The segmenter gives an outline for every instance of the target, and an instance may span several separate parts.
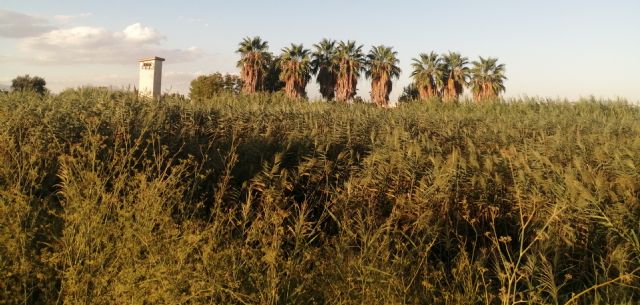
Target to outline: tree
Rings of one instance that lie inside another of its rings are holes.
[[[264,78],[264,81],[260,89],[262,91],[268,92],[272,93],[280,91],[284,89],[286,84],[280,79],[281,70],[279,62],[280,62],[280,58],[271,56],[271,58],[268,64],[266,75]]]
[[[263,88],[264,81],[270,65],[272,55],[268,51],[268,42],[263,41],[260,37],[256,36],[252,38],[246,37],[240,42],[238,50],[236,52],[240,54],[241,58],[236,65],[241,69],[241,78],[244,84],[242,91],[245,93],[253,93]]]
[[[338,101],[345,102],[351,99],[356,95],[357,87],[357,82],[364,65],[364,54],[362,50],[362,45],[357,46],[355,41],[349,41],[345,42],[341,41],[338,45],[336,55],[334,59],[334,63],[338,68],[336,87],[336,98]]]
[[[310,50],[304,48],[303,44],[291,44],[291,46],[283,49],[279,61],[279,66],[281,70],[280,74],[280,78],[285,84],[285,94],[292,98],[306,98],[306,86],[311,77]]]
[[[404,103],[416,100],[421,97],[420,96],[419,91],[415,83],[411,83],[403,88],[403,91],[398,101],[402,103]]]
[[[455,52],[450,52],[443,56],[445,85],[443,94],[445,101],[457,100],[459,96],[463,93],[464,87],[468,82],[469,76],[468,59]]]
[[[45,87],[47,82],[42,78],[38,76],[33,76],[32,78],[29,74],[25,74],[27,75],[17,77],[13,79],[11,87],[12,91],[32,91],[37,93],[43,95],[49,90]]]
[[[323,98],[327,100],[333,100],[335,96],[337,73],[338,70],[334,60],[336,53],[336,40],[323,39],[320,43],[314,45],[314,51],[312,55],[311,67],[313,75],[316,75],[316,81],[320,87],[320,92]]]
[[[365,76],[371,80],[371,100],[379,106],[385,107],[388,106],[389,99],[389,95],[392,90],[392,79],[399,77],[401,70],[398,66],[399,62],[396,51],[391,47],[381,45],[379,46],[374,46],[367,56]]]
[[[190,99],[207,99],[224,92],[238,94],[242,90],[243,82],[239,76],[227,74],[225,76],[218,72],[217,72],[213,74],[198,76],[197,78],[191,81],[191,85],[189,95]]]
[[[505,91],[504,82],[507,78],[504,74],[505,70],[505,64],[497,64],[498,58],[486,58],[480,57],[478,61],[472,62],[471,75],[472,77],[471,84],[474,100],[479,101],[498,97],[500,93]]]
[[[419,58],[414,58],[412,64],[413,70],[411,76],[414,79],[415,85],[421,99],[428,99],[439,96],[444,84],[443,79],[444,71],[444,67],[442,60],[438,54],[432,51],[430,54],[423,53],[419,54]]]

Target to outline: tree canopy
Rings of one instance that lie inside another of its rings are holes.
[[[334,61],[338,69],[337,75],[336,98],[339,101],[345,102],[354,98],[356,94],[358,79],[365,63],[365,56],[362,49],[364,45],[359,45],[354,41],[341,41],[338,46]]]
[[[291,46],[282,49],[282,53],[279,60],[279,66],[281,70],[280,75],[280,80],[285,82],[285,92],[289,97],[296,98],[302,98],[306,97],[306,86],[311,76],[310,51],[301,44],[291,44]]]
[[[238,94],[242,90],[243,82],[239,76],[227,74],[225,75],[218,72],[208,75],[202,75],[193,80],[191,84],[189,95],[190,99],[205,99],[213,97],[217,94],[225,92],[229,93]]]
[[[248,93],[253,93],[263,87],[265,76],[269,70],[270,64],[273,56],[268,51],[268,42],[262,40],[259,36],[251,38],[247,37],[242,40],[236,52],[240,54],[241,58],[236,65],[241,69],[241,77],[244,83],[243,92]]]
[[[47,82],[42,78],[38,76],[33,76],[33,77],[28,74],[16,77],[12,80],[11,89],[14,91],[32,91],[37,93],[43,96],[49,90],[45,87]]]
[[[414,58],[412,63],[413,71],[411,76],[414,80],[416,87],[416,89],[419,93],[420,98],[427,99],[438,96],[440,95],[440,91],[443,86],[444,79],[444,66],[442,62],[442,58],[436,53],[432,51],[431,53],[421,53],[418,58]]]
[[[505,91],[504,82],[507,78],[504,74],[505,68],[504,64],[497,64],[498,58],[486,58],[480,57],[478,61],[471,62],[473,66],[471,70],[472,79],[471,84],[473,95],[475,100],[479,100],[495,98],[500,93]]]
[[[469,81],[469,75],[468,58],[456,52],[450,52],[447,54],[443,55],[445,81],[444,96],[445,101],[450,101],[457,100],[459,96],[463,93],[465,87]]]
[[[398,78],[402,70],[398,67],[399,61],[397,57],[397,52],[393,50],[393,48],[381,45],[373,47],[367,56],[366,63],[366,70],[365,74],[367,78],[371,79],[371,100],[379,106],[387,107],[389,100],[389,95],[392,89],[392,78]]]
[[[312,54],[312,59],[311,64],[312,70],[312,74],[316,75],[316,81],[320,87],[320,92],[323,98],[327,100],[333,100],[335,96],[335,92],[337,77],[337,66],[334,60],[336,53],[336,40],[324,39],[314,46],[314,50]]]

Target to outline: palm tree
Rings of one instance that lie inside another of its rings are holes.
[[[336,41],[327,39],[323,39],[322,41],[314,45],[314,51],[312,55],[311,70],[314,75],[316,75],[316,81],[320,87],[320,92],[323,98],[327,100],[331,100],[335,97],[335,93],[337,76],[337,68],[334,61],[334,58],[336,54]]]
[[[444,73],[445,85],[443,94],[445,99],[449,101],[453,100],[457,100],[459,96],[463,93],[464,87],[468,82],[469,76],[468,59],[455,52],[450,52],[443,56],[444,68]]]
[[[263,41],[260,37],[256,36],[252,38],[246,37],[240,42],[239,47],[236,52],[240,54],[241,58],[236,65],[241,69],[241,77],[244,83],[242,91],[245,93],[253,93],[262,87],[264,78],[268,71],[269,63],[271,60],[271,55],[268,51],[268,42]]]
[[[444,68],[442,60],[438,54],[432,51],[430,54],[423,53],[419,54],[419,58],[414,58],[412,63],[413,71],[411,75],[413,77],[421,99],[429,99],[438,96],[443,86],[443,82]]]
[[[270,58],[261,86],[258,88],[262,91],[273,93],[282,90],[286,85],[280,78],[281,71],[280,62],[280,56],[274,56],[270,54]]]
[[[311,76],[310,50],[304,48],[302,44],[296,45],[292,43],[290,47],[282,49],[282,54],[280,57],[279,63],[281,71],[280,78],[285,84],[285,93],[292,98],[306,98],[306,86]]]
[[[367,56],[365,77],[372,79],[371,88],[371,100],[379,106],[387,107],[389,100],[389,95],[392,89],[392,78],[398,78],[400,74],[401,70],[398,66],[399,62],[396,51],[393,51],[393,47],[379,46],[374,46]]]
[[[357,46],[355,41],[349,41],[345,42],[341,41],[338,45],[336,55],[334,59],[334,63],[338,68],[336,81],[336,99],[339,101],[345,102],[353,98],[356,93],[357,81],[364,64],[364,54],[362,50],[362,45]]]
[[[487,58],[479,57],[480,60],[472,62],[473,67],[471,69],[472,78],[471,85],[474,99],[477,101],[498,97],[500,93],[505,91],[504,82],[507,78],[504,74],[505,70],[505,64],[497,64],[498,58]]]

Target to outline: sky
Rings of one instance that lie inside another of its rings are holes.
[[[334,0],[315,1],[297,0],[194,1],[144,0],[131,1],[49,0],[3,0],[0,4],[0,87],[9,85],[13,77],[26,74],[42,76],[47,82],[47,87],[55,92],[68,88],[88,85],[133,88],[138,82],[138,59],[153,56],[164,57],[162,92],[188,93],[190,81],[199,75],[217,72],[238,74],[236,49],[242,38],[257,35],[269,42],[270,51],[279,54],[281,49],[293,43],[302,43],[309,48],[324,37],[339,40],[356,40],[367,51],[374,45],[392,46],[398,53],[402,74],[395,83],[391,98],[396,100],[404,87],[410,83],[411,61],[420,53],[457,51],[473,61],[480,57],[497,57],[506,67],[506,97],[540,97],[577,99],[582,97],[621,98],[637,103],[640,98],[640,0],[553,0],[483,0],[422,1]],[[358,83],[358,95],[368,100],[370,88],[369,82],[363,78]],[[307,88],[310,98],[318,97],[318,88],[313,80]]]

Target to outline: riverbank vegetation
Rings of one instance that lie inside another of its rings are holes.
[[[199,101],[169,96],[157,101],[140,101],[134,93],[85,88],[44,95],[18,91],[0,95],[0,304],[524,304],[637,304],[640,299],[640,108],[622,103],[598,101],[567,103],[542,100],[445,103],[434,100],[402,104],[391,110],[364,104],[305,102],[281,94],[217,95]],[[287,88],[300,95],[298,84],[286,77]],[[419,94],[434,94],[427,81]],[[261,75],[259,71],[243,71],[243,77]],[[289,64],[286,75],[295,75],[297,67]],[[449,95],[456,93],[456,83],[446,86]],[[346,93],[323,89],[327,96]],[[292,58],[302,54],[292,45]],[[326,75],[327,83],[342,81]],[[478,82],[478,88],[497,92]]]

